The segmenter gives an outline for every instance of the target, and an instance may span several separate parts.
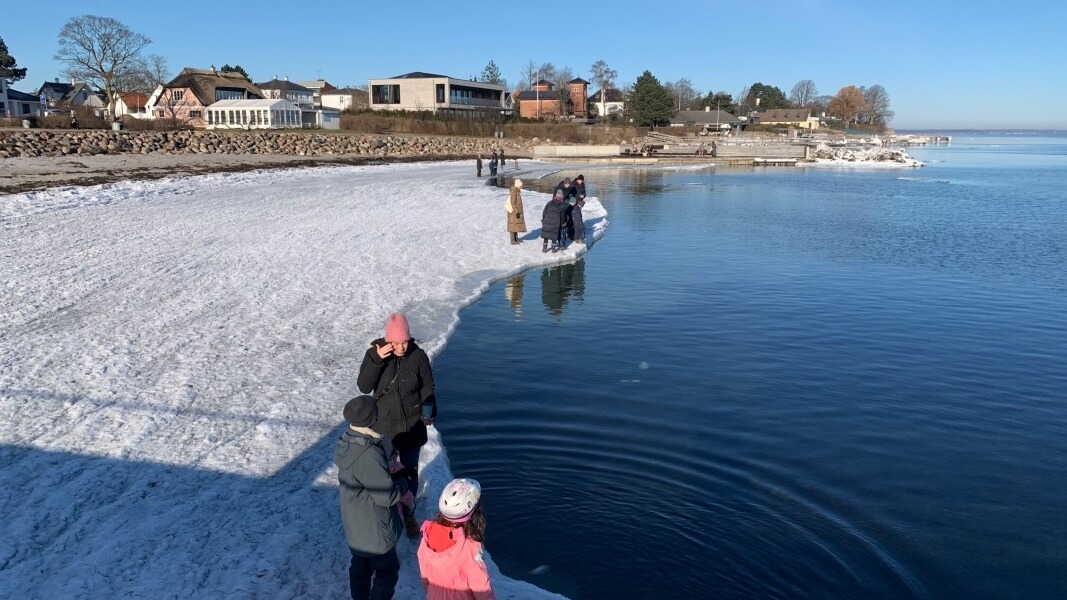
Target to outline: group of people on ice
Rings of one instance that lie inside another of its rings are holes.
[[[541,226],[542,252],[556,252],[567,247],[570,242],[585,244],[585,229],[582,210],[585,205],[586,192],[584,176],[579,174],[573,181],[569,178],[565,178],[556,185],[552,199],[547,202],[542,212]],[[518,234],[527,231],[521,195],[522,181],[516,178],[510,191],[505,206],[507,213],[507,229],[510,235],[511,244],[519,244]]]
[[[418,469],[420,449],[428,440],[427,428],[438,416],[430,359],[411,336],[406,316],[397,312],[387,318],[384,336],[371,342],[360,368],[356,385],[363,394],[346,402],[343,413],[348,426],[334,448],[334,461],[338,468],[340,506],[345,535],[352,556],[348,572],[352,600],[384,600],[392,598],[399,578],[400,561],[395,548],[403,528],[410,539],[422,535],[417,552],[421,580],[430,600],[460,598],[495,599],[483,557],[484,519],[479,482],[472,479],[455,479],[446,485],[438,500],[437,517],[419,525],[414,518],[415,496],[419,490]]]
[[[483,556],[485,522],[481,502],[481,487],[476,480],[465,478],[452,480],[439,496],[437,517],[419,525],[415,519],[415,498],[419,490],[419,453],[428,440],[428,426],[434,423],[438,413],[433,375],[428,355],[411,336],[405,314],[393,312],[386,321],[384,336],[372,341],[361,364],[356,384],[362,394],[348,401],[342,411],[348,426],[334,448],[334,461],[338,469],[340,506],[345,535],[352,556],[349,568],[350,589],[353,600],[391,599],[399,578],[400,562],[396,550],[402,528],[411,539],[421,536],[417,554],[421,578],[429,600],[473,599],[491,600],[495,598]],[[586,196],[584,175],[560,181],[542,213],[543,253],[567,247],[568,240],[585,244],[585,229],[582,214]],[[505,205],[512,244],[519,244],[518,233],[526,231],[520,179],[514,181]],[[495,174],[495,151],[490,173]]]
[[[505,157],[503,149],[492,151],[492,153],[488,164],[489,166],[489,176],[495,178],[498,174],[498,168],[502,170],[505,165]],[[481,155],[479,154],[476,160],[476,169],[478,178],[482,176],[482,168],[483,164]]]

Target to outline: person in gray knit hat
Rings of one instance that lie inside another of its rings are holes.
[[[399,575],[400,562],[395,548],[401,532],[401,520],[397,504],[411,499],[413,469],[402,469],[391,475],[389,466],[392,449],[389,440],[371,428],[377,420],[377,406],[372,396],[362,395],[348,401],[342,411],[348,427],[334,448],[334,461],[338,468],[340,508],[345,535],[352,557],[349,569],[351,597],[355,600],[366,600],[372,598],[392,598]]]

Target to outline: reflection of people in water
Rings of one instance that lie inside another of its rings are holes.
[[[541,274],[542,294],[542,300],[549,313],[558,316],[562,315],[567,304],[571,298],[582,300],[584,296],[584,259],[574,263],[559,265],[543,269]]]
[[[517,317],[521,317],[522,307],[522,302],[525,273],[510,277],[505,285],[504,292],[506,298],[513,309]]]

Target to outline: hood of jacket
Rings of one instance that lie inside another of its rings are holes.
[[[424,539],[427,547],[434,552],[440,554],[458,550],[462,545],[465,539],[465,532],[463,527],[449,527],[438,523],[434,521],[425,521],[421,529],[423,533]]]

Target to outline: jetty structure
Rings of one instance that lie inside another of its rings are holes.
[[[672,164],[756,167],[790,167],[802,164],[827,161],[896,163],[906,166],[923,166],[920,162],[909,157],[903,149],[903,144],[887,144],[879,137],[864,138],[825,135],[786,137],[680,137],[657,132],[652,132],[628,144],[614,145],[540,145],[533,148],[533,158],[549,162],[581,162],[605,164],[650,165],[668,165]]]

